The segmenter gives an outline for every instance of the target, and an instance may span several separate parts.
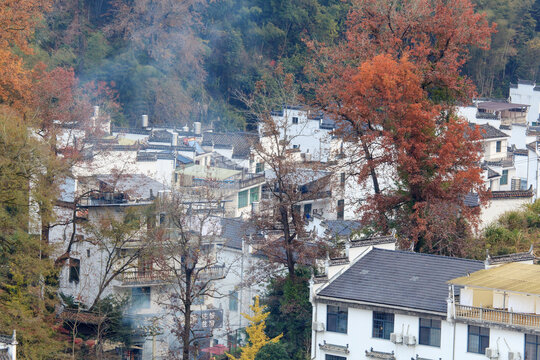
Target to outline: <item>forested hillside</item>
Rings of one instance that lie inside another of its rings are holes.
[[[299,80],[305,79],[303,69],[310,56],[304,41],[312,39],[331,44],[343,34],[349,2],[339,0],[119,0],[57,0],[36,35],[35,44],[40,59],[51,67],[58,65],[72,67],[82,83],[90,81],[104,81],[115,90],[121,107],[114,117],[118,125],[133,124],[143,112],[149,114],[152,124],[171,123],[182,125],[198,120],[213,124],[218,129],[242,129],[246,124],[241,111],[242,105],[235,96],[237,91],[249,92],[260,78],[279,62]],[[540,0],[476,0],[478,8],[488,14],[489,20],[497,23],[497,32],[493,37],[491,50],[471,49],[472,57],[462,70],[476,83],[479,95],[506,97],[508,85],[519,78],[533,80],[537,79],[540,62]]]

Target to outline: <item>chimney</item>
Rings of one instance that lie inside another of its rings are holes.
[[[194,122],[194,134],[196,135],[200,135],[201,133],[201,122]]]
[[[149,125],[148,120],[148,115],[142,115],[142,128],[148,128]]]

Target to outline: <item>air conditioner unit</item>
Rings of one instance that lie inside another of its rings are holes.
[[[407,345],[415,345],[416,343],[416,337],[413,335],[404,335],[403,338],[403,343]]]
[[[518,352],[509,352],[508,355],[508,360],[521,360],[521,354]]]
[[[321,322],[313,322],[312,325],[312,329],[317,332],[320,332],[325,330],[324,324]]]
[[[399,333],[391,333],[390,336],[391,343],[392,342],[396,344],[401,344],[403,341],[403,335]]]
[[[497,359],[499,356],[498,350],[497,349],[487,348],[485,350],[485,356],[491,359]]]

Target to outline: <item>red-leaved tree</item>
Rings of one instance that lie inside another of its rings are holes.
[[[337,133],[347,145],[349,161],[347,165],[356,167],[359,183],[371,182],[372,193],[361,206],[363,218],[383,230],[396,227],[404,241],[403,246],[414,245],[417,250],[459,255],[465,251],[463,239],[478,220],[478,210],[465,207],[462,199],[472,191],[479,192],[484,201],[479,164],[479,133],[470,130],[466,123],[455,116],[454,106],[457,102],[467,100],[475,93],[471,82],[460,75],[459,70],[467,58],[469,46],[487,47],[495,26],[489,26],[484,15],[475,13],[469,0],[448,1],[444,0],[355,0],[348,18],[345,40],[337,46],[326,46],[312,42],[308,43],[317,55],[316,60],[308,69],[314,78],[314,88],[319,106],[334,115],[338,123]]]

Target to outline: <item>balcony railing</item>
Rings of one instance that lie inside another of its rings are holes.
[[[121,279],[123,285],[153,284],[162,283],[166,281],[172,277],[172,272],[163,270],[147,270],[143,271],[139,270],[128,270],[124,272],[123,271]]]
[[[456,304],[455,309],[456,314],[455,315],[456,319],[463,319],[476,320],[494,323],[518,326],[530,328],[540,328],[540,315],[535,314],[511,312],[503,310],[469,306]]]
[[[208,267],[201,272],[199,276],[201,280],[205,280],[220,279],[225,277],[226,273],[226,271],[225,266],[221,265],[216,265]]]

